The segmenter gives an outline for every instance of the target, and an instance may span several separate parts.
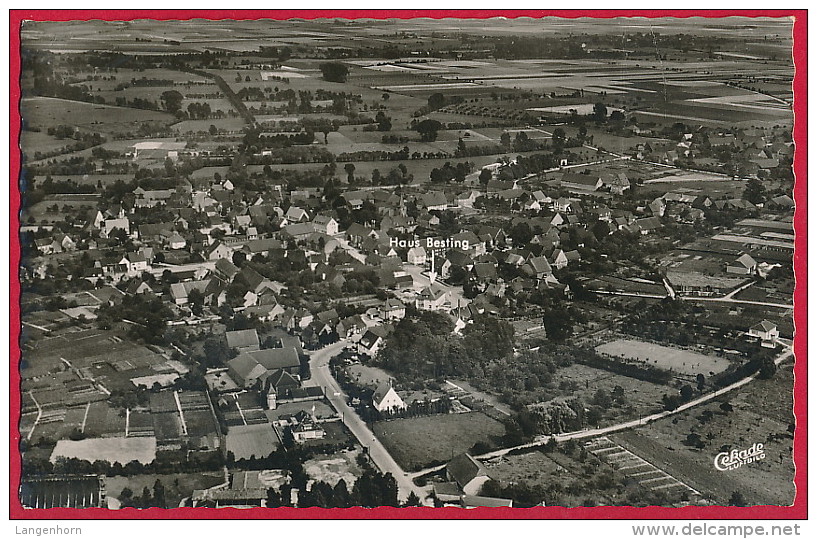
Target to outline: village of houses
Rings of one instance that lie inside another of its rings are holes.
[[[672,416],[679,404],[759,373],[770,393],[785,393],[791,378],[794,212],[789,167],[794,149],[787,127],[730,128],[688,122],[673,140],[660,125],[632,124],[612,135],[603,122],[588,123],[592,137],[617,139],[616,152],[604,150],[566,128],[575,145],[550,167],[533,169],[529,156],[510,151],[487,164],[471,166],[463,180],[440,182],[418,177],[382,186],[347,169],[315,188],[256,170],[183,173],[107,185],[93,193],[62,192],[39,176],[30,185],[50,188],[40,206],[56,206],[44,219],[23,207],[21,215],[21,503],[26,507],[242,507],[384,505],[454,507],[616,504],[723,504],[740,488],[757,502],[785,504],[791,468],[786,402],[765,403],[773,420],[759,428],[775,456],[760,473],[768,491],[746,478],[709,478],[709,449],[740,446],[731,421],[702,442],[691,414]],[[458,343],[474,338],[474,327],[499,327],[496,340],[510,343],[508,351],[461,372],[415,358],[418,367],[397,364],[406,335],[423,326],[421,342]],[[124,161],[179,171],[188,160],[201,157],[184,143],[147,140],[129,141]],[[683,165],[725,147],[739,165],[732,176]],[[756,413],[752,393],[703,401],[716,415]],[[504,128],[508,132],[552,135],[554,118],[542,116],[540,124]],[[549,366],[521,380],[512,362],[533,357]],[[393,498],[364,498],[353,486],[383,482]],[[647,417],[656,420],[617,438],[617,425]],[[684,454],[685,469],[662,466],[667,451]],[[591,427],[610,429],[610,438],[581,434]],[[475,130],[453,128],[460,140],[478,137]],[[588,475],[609,477],[609,484],[591,483]],[[574,415],[556,422],[554,408]]]
[[[368,202],[378,210],[379,228],[355,222],[343,231],[333,213],[322,209],[319,189],[269,196],[237,192],[230,182],[180,181],[178,188],[155,191],[136,188],[128,198],[132,203],[91,210],[81,233],[49,235],[35,241],[38,252],[27,279],[48,279],[55,268],[49,262],[68,253],[89,252],[93,265],[85,278],[97,284],[93,289],[65,296],[77,304],[53,313],[35,312],[22,323],[39,334],[48,350],[54,325],[73,328],[50,353],[57,354],[74,339],[121,340],[112,333],[93,328],[99,304],[115,305],[124,298],[143,295],[159,298],[174,314],[167,324],[213,329],[225,303],[265,328],[276,327],[275,347],[262,346],[257,328],[221,331],[227,347],[237,354],[222,366],[206,369],[207,391],[178,391],[173,383],[188,371],[181,360],[170,361],[172,348],[125,346],[135,360],[112,363],[106,346],[76,360],[83,365],[58,372],[24,372],[24,417],[37,417],[24,426],[30,435],[45,425],[67,421],[79,403],[84,434],[90,413],[104,422],[115,411],[105,402],[111,383],[148,387],[152,389],[149,405],[128,413],[123,429],[103,430],[82,440],[58,439],[50,461],[63,457],[93,459],[94,452],[114,453],[149,464],[161,450],[193,443],[198,451],[228,451],[234,460],[268,457],[289,435],[295,444],[314,444],[328,437],[353,445],[326,397],[327,388],[304,378],[303,358],[342,341],[350,365],[377,356],[394,325],[406,316],[407,308],[445,313],[454,319],[454,332],[460,332],[474,315],[499,312],[496,305],[509,290],[555,289],[569,299],[571,290],[557,279],[558,271],[582,264],[579,250],[561,248],[572,231],[602,225],[608,235],[623,231],[638,237],[659,233],[664,222],[703,221],[705,211],[734,208],[752,212],[733,229],[700,240],[722,261],[714,273],[684,269],[687,256],[676,250],[667,255],[665,282],[646,285],[645,279],[629,279],[621,297],[638,296],[638,284],[652,292],[718,298],[744,287],[792,257],[791,198],[780,195],[761,212],[743,199],[716,200],[675,190],[651,201],[637,213],[610,209],[630,186],[625,172],[580,174],[566,172],[554,177],[562,196],[554,199],[540,189],[523,189],[518,182],[494,180],[448,196],[440,191],[348,190],[344,195],[353,211]],[[262,276],[247,263],[257,256],[299,258],[314,280],[343,289],[347,274],[369,267],[380,283],[378,293],[349,298],[358,313],[341,317],[336,309],[312,310],[279,301],[286,284]],[[471,225],[446,238],[459,248],[433,248],[426,242],[409,240],[410,248],[400,248],[393,234],[410,235],[419,228],[433,232],[440,219],[434,213],[447,210],[463,216],[480,215],[473,206],[479,197],[497,198],[519,207],[507,218],[507,229],[523,222],[540,231],[524,246],[513,245],[503,226]],[[224,487],[198,491],[191,503],[264,505],[268,485],[255,478],[255,489]],[[511,503],[496,499],[469,499],[480,492],[469,479],[437,487],[435,498],[444,503],[484,504]],[[373,383],[370,404],[379,412],[408,406],[388,376]],[[744,330],[772,348],[779,343],[778,323],[759,318]],[[170,208],[174,221],[132,226],[129,216],[136,209]],[[451,462],[454,476],[485,468],[466,452]],[[467,299],[461,287],[446,283],[457,267],[479,293]],[[106,248],[120,230],[134,250]],[[517,268],[519,276],[507,282],[498,275],[502,265]],[[613,294],[609,283],[587,279],[602,294]],[[193,230],[189,218],[205,215],[205,226]],[[192,413],[196,418],[196,439],[184,423]],[[240,284],[241,296],[228,299],[229,286]],[[415,219],[406,214],[409,201],[421,212]],[[93,374],[102,362],[109,371],[99,378]],[[274,234],[258,234],[272,223],[279,229]],[[292,201],[285,212],[278,204],[285,195]],[[437,397],[456,399],[457,392]]]

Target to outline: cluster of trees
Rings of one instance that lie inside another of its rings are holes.
[[[446,183],[452,180],[459,182],[464,181],[466,177],[473,169],[473,163],[469,162],[460,162],[453,166],[450,162],[446,162],[442,167],[432,169],[430,173],[430,178],[432,182],[439,183]]]
[[[308,490],[304,489],[299,491],[298,507],[344,508],[355,507],[375,507],[384,506],[399,507],[397,483],[393,476],[389,473],[384,474],[368,466],[350,490],[343,478],[333,486],[323,481],[313,482]],[[268,489],[267,507],[280,507],[288,504],[291,485],[285,485],[279,493],[273,489]],[[419,499],[409,502],[415,505],[419,505]]]
[[[346,82],[349,71],[348,67],[344,64],[340,62],[324,62],[319,65],[324,80],[331,82],[343,83]]]
[[[155,461],[149,464],[144,464],[134,460],[123,465],[117,462],[113,463],[99,460],[91,462],[74,458],[60,459],[53,463],[49,461],[47,456],[43,457],[32,457],[31,453],[25,453],[22,465],[22,476],[27,477],[34,477],[48,475],[79,475],[94,474],[110,476],[134,476],[150,474],[192,473],[206,471],[220,471],[224,465],[224,459],[219,451],[203,453],[190,452],[189,456],[178,452],[161,452]],[[53,445],[54,441],[44,440],[39,445]]]
[[[268,155],[257,155],[247,156],[246,160],[246,164],[257,165],[313,163],[330,163],[335,162],[335,156],[324,147],[320,147],[312,145],[307,145],[303,146],[292,146],[284,148],[275,148],[271,149]]]
[[[278,134],[267,133],[261,134],[258,138],[258,145],[262,148],[287,148],[293,145],[310,145],[315,139],[313,131],[303,131],[301,132],[292,134],[276,133]]]
[[[507,322],[490,315],[479,316],[463,330],[462,337],[452,336],[452,325],[449,317],[431,312],[418,313],[409,308],[409,315],[395,326],[395,330],[387,339],[386,345],[372,362],[395,374],[400,382],[408,385],[425,383],[429,380],[460,376],[480,388],[500,394],[504,401],[517,406],[552,398],[554,391],[550,388],[557,370],[572,363],[576,354],[584,353],[571,347],[555,345],[513,355],[513,327]]]
[[[637,362],[629,362],[612,358],[608,358],[600,355],[591,348],[579,348],[575,357],[576,362],[581,363],[599,369],[605,370],[628,377],[657,384],[668,384],[672,379],[672,374],[668,371],[645,364]]]
[[[167,305],[159,297],[147,297],[143,294],[134,296],[123,296],[120,303],[113,306],[107,304],[100,306],[97,315],[97,325],[102,329],[110,329],[115,325],[123,322],[127,323],[129,335],[135,340],[153,344],[164,344],[164,334],[166,327],[166,322],[172,318],[173,314]]]
[[[420,136],[420,140],[424,142],[432,142],[437,139],[438,131],[442,129],[443,125],[439,121],[431,119],[426,119],[412,124],[412,129],[418,132]]]
[[[188,105],[187,109],[188,117],[191,119],[209,119],[212,114],[211,106],[207,103],[201,103],[193,102]]]
[[[152,507],[167,508],[166,491],[164,486],[158,478],[154,483],[152,491],[145,485],[140,496],[134,496],[133,492],[130,488],[126,487],[122,490],[119,498],[123,507],[140,508],[148,508]]]
[[[463,332],[463,337],[452,336],[453,324],[448,316],[433,312],[419,312],[412,309],[410,314],[396,325],[376,363],[390,371],[406,375],[411,378],[437,378],[445,376],[468,375],[481,364],[500,359],[513,350],[513,329],[508,323],[487,315],[478,317]]]
[[[406,409],[398,410],[396,409],[380,412],[370,406],[363,404],[371,399],[361,399],[361,405],[358,410],[359,414],[364,421],[371,422],[401,418],[410,418],[428,416],[438,414],[446,414],[452,411],[452,406],[451,401],[447,398],[441,398],[434,401],[429,400],[421,401],[415,401],[408,404]],[[346,383],[349,388],[354,385],[352,381],[347,379]],[[365,395],[362,391],[359,395]]]
[[[654,341],[675,343],[684,346],[697,341],[697,336],[704,330],[698,322],[694,307],[688,303],[666,298],[660,302],[652,305],[624,320],[621,325],[621,330],[627,333]]]
[[[160,101],[164,109],[171,114],[175,114],[181,110],[184,97],[178,90],[166,90],[160,96]]]
[[[46,55],[37,54],[23,55],[22,60],[23,76],[33,75],[33,83],[29,85],[23,85],[23,96],[33,95],[66,99],[91,103],[101,103],[105,100],[100,96],[94,96],[86,85],[72,84],[54,70],[50,61],[46,59]]]

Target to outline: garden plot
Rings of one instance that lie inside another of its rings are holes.
[[[637,361],[658,368],[692,376],[699,374],[714,374],[724,371],[730,364],[727,359],[709,356],[685,350],[667,347],[655,344],[631,340],[621,339],[595,347],[597,352],[613,357]]]
[[[374,424],[373,431],[396,461],[406,470],[417,470],[447,461],[458,454],[468,451],[478,442],[491,443],[493,438],[505,435],[505,428],[502,423],[479,412],[436,415],[431,416],[383,421]]]
[[[692,502],[705,503],[704,499],[698,491],[625,448],[615,443],[605,436],[586,443],[585,448],[618,471],[647,489],[656,491],[677,492],[686,494]]]

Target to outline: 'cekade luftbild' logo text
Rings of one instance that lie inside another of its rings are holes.
[[[756,443],[749,448],[744,450],[735,450],[720,453],[715,457],[714,462],[716,469],[723,471],[734,470],[746,464],[765,459],[764,445],[761,443]]]

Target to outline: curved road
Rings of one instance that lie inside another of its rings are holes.
[[[341,416],[344,423],[368,451],[372,460],[382,472],[390,472],[395,478],[398,485],[398,496],[403,502],[412,491],[426,504],[429,492],[413,483],[412,479],[443,469],[444,465],[436,466],[408,474],[398,465],[365,423],[347,403],[345,395],[330,372],[329,365],[330,359],[339,353],[351,341],[341,340],[312,354],[310,360],[311,378],[303,384],[322,387],[327,398]],[[692,408],[745,385],[757,378],[755,373],[728,386],[707,394],[683,404],[671,411],[664,411],[641,418],[601,428],[582,430],[550,436],[539,436],[532,442],[479,455],[476,459],[483,460],[505,455],[511,451],[544,445],[553,437],[558,442],[574,439],[590,438],[645,425]],[[793,355],[793,349],[787,347],[774,361],[777,366]]]
[[[424,502],[429,493],[420,487],[414,484],[412,480],[395,461],[365,423],[347,403],[346,396],[330,372],[329,363],[330,359],[341,352],[345,345],[351,344],[349,340],[341,340],[311,354],[310,365],[311,379],[304,382],[304,385],[318,386],[322,387],[327,398],[335,409],[341,416],[344,423],[358,440],[360,444],[366,448],[371,459],[383,473],[391,473],[397,481],[398,489],[398,498],[404,502],[412,491]]]
[[[757,372],[730,385],[683,404],[671,411],[664,411],[641,418],[601,428],[583,430],[560,434],[553,436],[538,436],[534,441],[514,447],[502,449],[474,457],[479,460],[484,460],[505,455],[514,450],[530,448],[546,444],[552,437],[558,442],[574,439],[590,438],[645,425],[657,420],[676,414],[694,407],[747,384],[757,377]],[[445,466],[436,466],[412,473],[411,477],[415,478],[441,470]],[[779,365],[794,354],[790,347],[774,360],[775,364]]]

